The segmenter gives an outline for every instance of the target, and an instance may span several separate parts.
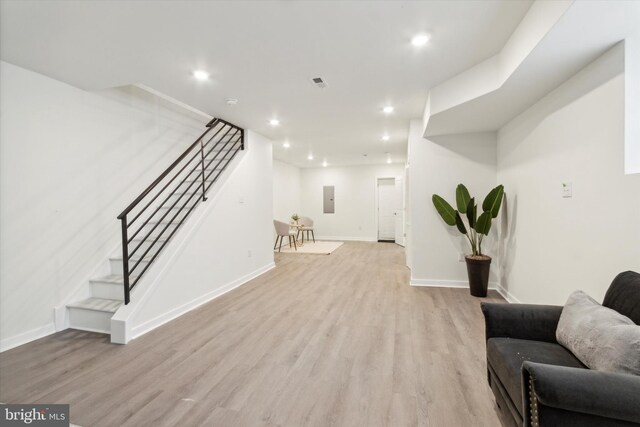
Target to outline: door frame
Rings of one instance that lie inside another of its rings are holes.
[[[378,209],[379,203],[378,184],[379,180],[384,179],[394,179],[397,183],[397,179],[401,180],[402,189],[402,193],[400,203],[400,207],[403,212],[404,208],[404,180],[402,176],[392,175],[377,175],[374,179],[374,204],[373,208],[374,212],[375,236],[375,241],[377,242],[379,238],[379,214]],[[404,232],[404,219],[403,221],[403,234]]]

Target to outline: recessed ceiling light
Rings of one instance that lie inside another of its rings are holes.
[[[193,72],[193,77],[201,81],[208,80],[210,75],[208,72],[201,70],[197,70]]]
[[[384,141],[389,141],[390,138],[389,135],[385,134],[386,135],[383,135],[381,139]]]
[[[327,167],[327,165],[328,165],[326,160],[324,161],[323,161],[322,165],[323,167]]]
[[[285,142],[281,145],[285,148],[289,148],[290,147],[290,143],[289,142]]]
[[[228,105],[232,105],[232,106],[237,104],[238,103],[238,99],[232,98],[228,98],[230,99],[226,99],[226,104]]]
[[[411,41],[412,45],[419,47],[423,46],[427,44],[430,38],[428,34],[421,33],[414,36]]]
[[[269,122],[270,125],[273,126],[278,126],[280,123],[281,122],[277,119],[271,119]]]
[[[393,112],[394,111],[394,107],[392,106],[384,106],[382,110],[385,114],[389,114]]]
[[[313,160],[314,156],[311,154],[309,154],[307,158],[309,159],[307,160]]]
[[[392,162],[391,158],[388,158],[387,160],[387,164],[391,164]]]

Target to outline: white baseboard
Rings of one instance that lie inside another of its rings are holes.
[[[317,235],[316,240],[333,241],[355,241],[376,242],[378,238],[368,237],[363,237],[341,236],[318,236]]]
[[[458,280],[442,280],[420,279],[416,279],[412,278],[410,281],[410,286],[423,287],[434,287],[457,288],[468,288],[469,286],[468,281]],[[520,301],[512,295],[497,282],[489,282],[488,289],[497,291],[504,299],[511,303],[520,303]]]
[[[522,303],[504,288],[498,284],[496,284],[495,290],[506,300],[510,303]]]
[[[437,287],[458,288],[468,288],[469,286],[467,281],[447,280],[418,279],[411,278],[410,283],[411,286]]]
[[[272,262],[215,290],[201,296],[170,311],[146,322],[131,329],[132,335],[131,339],[135,339],[168,322],[175,319],[192,310],[244,284],[274,268],[276,263]]]
[[[27,343],[55,333],[56,331],[55,323],[52,322],[44,326],[36,328],[26,332],[21,333],[12,337],[6,338],[0,340],[0,353]]]

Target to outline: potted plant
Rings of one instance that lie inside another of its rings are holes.
[[[300,217],[299,217],[297,213],[294,213],[291,217],[291,219],[296,223],[294,224],[298,224],[298,221]]]
[[[499,185],[490,191],[482,203],[482,213],[477,217],[478,207],[466,188],[463,184],[459,184],[456,189],[456,210],[443,198],[435,194],[431,197],[435,208],[447,225],[456,226],[459,231],[466,236],[470,244],[472,253],[465,256],[471,295],[478,297],[486,297],[488,285],[491,258],[482,252],[482,245],[483,237],[488,235],[491,228],[492,220],[496,218],[500,209],[504,193],[504,185]]]

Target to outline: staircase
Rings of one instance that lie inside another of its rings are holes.
[[[214,119],[208,123],[205,132],[118,216],[121,223],[122,249],[120,253],[109,258],[110,275],[90,280],[90,298],[67,304],[69,328],[111,334],[111,318],[122,305],[130,304],[132,290],[194,210],[207,199],[207,193],[238,153],[244,149],[244,130],[221,119]]]

